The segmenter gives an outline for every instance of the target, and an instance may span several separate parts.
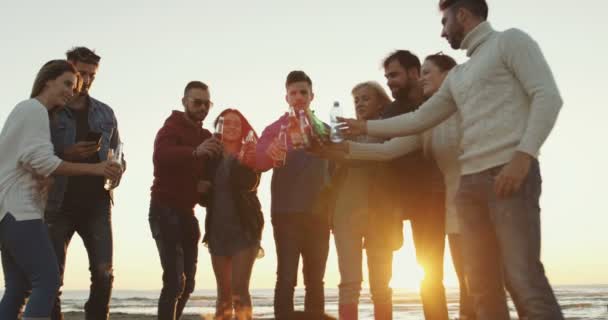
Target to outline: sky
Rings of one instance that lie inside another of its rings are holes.
[[[409,49],[421,57],[441,51],[454,57],[459,62],[467,61],[464,53],[452,50],[441,36],[440,16],[435,0],[231,1],[123,1],[107,0],[102,2],[32,1],[0,1],[0,124],[17,103],[28,98],[35,75],[45,61],[62,57],[70,47],[83,45],[94,49],[103,58],[90,95],[109,104],[116,113],[129,167],[116,193],[113,215],[115,289],[159,290],[161,283],[160,261],[148,226],[149,190],[152,179],[152,147],[155,134],[173,109],[182,110],[180,102],[184,87],[189,80],[200,80],[208,83],[215,106],[204,124],[207,128],[218,113],[228,106],[240,109],[259,132],[286,110],[284,83],[287,72],[297,69],[305,70],[313,79],[316,98],[312,105],[321,119],[329,120],[329,110],[334,100],[342,102],[346,115],[355,115],[350,89],[359,82],[376,79],[386,87],[381,66],[382,59],[395,49]],[[608,151],[606,145],[608,112],[603,92],[606,83],[608,47],[608,24],[604,17],[608,4],[599,0],[559,1],[537,0],[489,0],[491,24],[497,29],[521,28],[538,41],[551,67],[565,102],[554,130],[542,149],[540,159],[543,178],[542,211],[542,258],[551,284],[608,284],[608,207],[606,203]],[[275,279],[276,258],[269,213],[269,173],[264,173],[259,193],[267,221],[262,243],[267,257],[256,261],[251,282],[252,288],[273,288]],[[421,273],[415,262],[410,230],[406,227],[406,245],[395,254],[393,287],[416,288]],[[76,235],[69,247],[64,289],[88,289],[88,261],[81,241]],[[207,249],[200,245],[197,289],[214,288],[215,282]],[[326,286],[335,288],[340,281],[333,239],[326,274]],[[449,256],[446,254],[446,286],[457,285]],[[196,208],[196,216],[204,221],[204,209]]]

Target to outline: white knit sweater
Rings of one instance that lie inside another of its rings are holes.
[[[368,136],[392,137],[416,134],[435,126],[457,111],[462,119],[461,130],[462,134],[460,159],[463,175],[479,172],[509,162],[517,150],[537,157],[541,146],[548,136],[554,125],[563,102],[550,69],[537,43],[520,30],[512,29],[502,32],[494,31],[487,21],[479,25],[466,36],[461,46],[470,58],[467,62],[454,68],[450,73],[439,90],[415,112],[384,120],[368,121]]]
[[[47,109],[37,99],[29,99],[18,104],[9,115],[0,134],[0,222],[8,212],[18,221],[39,219],[43,217],[45,203],[44,198],[37,194],[37,186],[35,175],[47,177],[61,164],[61,159],[55,156],[53,146],[51,142],[49,120]]]

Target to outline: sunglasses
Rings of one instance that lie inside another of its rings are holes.
[[[204,105],[205,107],[209,108],[213,107],[213,102],[212,102],[209,100],[197,99],[190,97],[186,97],[194,106],[199,107]]]

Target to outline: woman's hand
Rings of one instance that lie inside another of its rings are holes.
[[[116,181],[121,178],[122,172],[122,168],[121,164],[117,163],[112,160],[108,160],[101,162],[94,165],[95,166],[93,174],[95,175],[102,176],[113,181]]]
[[[256,144],[254,143],[244,143],[246,144],[242,147],[244,148],[242,160],[241,160],[244,165],[250,168],[255,168],[256,162]]]

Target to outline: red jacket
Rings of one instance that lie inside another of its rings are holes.
[[[197,191],[197,182],[203,178],[206,161],[202,159],[195,159],[193,152],[197,146],[207,139],[211,137],[211,133],[207,130],[186,120],[183,112],[173,111],[157,134],[154,144],[153,162],[154,166],[154,180],[151,189],[151,198],[153,203],[192,212],[199,199],[199,195]]]

